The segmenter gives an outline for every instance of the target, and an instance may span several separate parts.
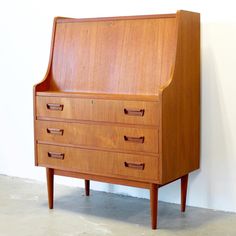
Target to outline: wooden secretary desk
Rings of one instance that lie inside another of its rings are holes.
[[[35,165],[46,167],[47,175],[49,208],[53,208],[53,179],[54,175],[74,177],[85,179],[86,195],[89,195],[89,181],[92,180],[150,189],[151,220],[153,229],[157,228],[158,188],[175,180],[181,179],[181,210],[185,212],[188,173],[199,168],[200,84],[200,14],[184,11],[179,11],[175,14],[170,14],[139,16],[80,19],[63,18],[59,17],[54,20],[50,59],[46,76],[42,82],[34,86],[34,116],[35,138]]]

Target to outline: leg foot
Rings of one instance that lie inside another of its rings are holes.
[[[48,203],[49,209],[53,209],[53,197],[54,181],[54,170],[50,168],[46,168],[47,181],[48,197]]]
[[[90,180],[85,180],[85,192],[86,196],[89,196],[90,194]]]
[[[151,184],[150,189],[150,200],[151,216],[151,221],[152,229],[157,229],[157,221],[158,205],[158,185],[156,184]]]
[[[186,206],[187,189],[188,182],[188,174],[182,177],[181,178],[181,212],[185,212]]]

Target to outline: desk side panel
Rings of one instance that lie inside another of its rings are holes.
[[[163,184],[167,182],[171,181],[199,168],[200,144],[200,15],[197,13],[193,13],[185,11],[181,11],[177,13],[177,20],[178,28],[177,43],[176,62],[172,81],[168,87],[162,92],[162,180]]]

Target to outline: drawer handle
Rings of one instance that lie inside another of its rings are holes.
[[[126,109],[125,107],[124,112],[125,115],[136,116],[144,116],[144,114],[145,110],[143,109],[138,110]]]
[[[57,135],[61,135],[62,136],[64,132],[64,130],[63,129],[51,128],[47,128],[47,133]]]
[[[65,105],[60,104],[56,104],[50,103],[51,104],[47,104],[47,109],[50,110],[62,111],[64,106]]]
[[[124,166],[128,168],[139,169],[140,170],[144,170],[145,164],[143,163],[134,163],[124,162]]]
[[[124,140],[129,142],[144,143],[144,139],[145,137],[144,136],[140,137],[132,137],[124,136]]]
[[[65,155],[64,153],[50,152],[48,152],[48,156],[49,158],[53,158],[63,160]]]

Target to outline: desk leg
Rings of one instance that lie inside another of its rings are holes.
[[[185,212],[186,206],[187,189],[188,182],[188,174],[182,177],[181,178],[181,212]]]
[[[50,168],[46,168],[47,181],[48,197],[48,203],[49,209],[53,209],[53,200],[54,184],[54,170]]]
[[[90,180],[85,180],[85,192],[86,196],[89,196],[90,194]]]
[[[158,211],[158,185],[156,184],[151,184],[150,187],[150,200],[151,216],[151,221],[152,229],[157,229],[157,225]]]

